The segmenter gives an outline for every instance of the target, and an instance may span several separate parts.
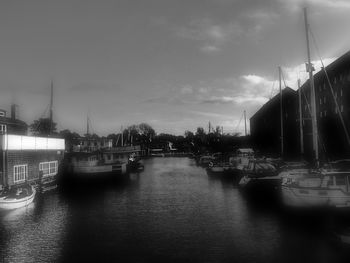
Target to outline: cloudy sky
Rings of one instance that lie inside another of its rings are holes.
[[[305,78],[306,45],[302,7],[308,6],[309,20],[320,55],[328,63],[349,50],[350,1],[344,0],[171,0],[59,0],[29,0],[25,1],[1,0],[0,5],[0,107],[8,109],[12,100],[20,105],[20,117],[29,123],[45,114],[49,102],[50,82],[53,78],[55,92],[54,115],[59,130],[67,128],[84,134],[86,123],[86,116],[89,111],[93,131],[102,135],[119,131],[120,127],[143,122],[149,123],[159,133],[183,134],[185,130],[195,131],[197,126],[207,127],[208,122],[224,127],[224,132],[243,131],[243,123],[238,125],[244,109],[250,116],[278,91],[277,67],[282,66],[287,84],[295,90],[298,76]],[[320,60],[313,44],[312,60]]]

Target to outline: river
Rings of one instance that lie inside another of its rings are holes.
[[[208,176],[203,168],[196,166],[194,160],[186,158],[154,158],[143,160],[145,168],[140,174],[130,174],[129,179],[101,188],[90,187],[67,193],[59,191],[43,195],[28,207],[0,213],[0,261],[7,262],[197,262],[346,262],[344,249],[333,242],[328,230],[327,224],[312,221],[305,224],[288,219],[281,213],[280,209],[271,204],[255,203],[243,196],[232,181]]]

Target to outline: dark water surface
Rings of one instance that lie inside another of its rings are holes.
[[[130,174],[130,179],[105,188],[84,188],[69,194],[51,193],[45,195],[26,208],[0,213],[0,261],[7,262],[233,262],[346,262],[344,248],[335,242],[328,228],[332,223],[323,224],[316,218],[307,223],[296,223],[273,205],[255,203],[245,198],[232,182],[208,176],[203,168],[197,167],[193,160],[185,158],[155,158],[144,161],[145,169],[141,174]]]

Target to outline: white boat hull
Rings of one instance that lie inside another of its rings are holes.
[[[282,186],[282,195],[283,203],[288,206],[295,207],[340,207],[338,208],[345,207],[350,207],[350,195],[346,193],[340,189],[333,189],[311,188],[305,189],[298,187],[286,186]]]
[[[33,187],[33,191],[31,195],[20,199],[10,198],[4,198],[4,197],[0,199],[0,209],[7,210],[15,209],[27,206],[28,205],[33,202],[36,192],[34,188]]]
[[[112,165],[108,165],[88,166],[75,166],[73,169],[73,173],[81,175],[95,175],[99,174],[118,173],[124,174],[127,172],[127,168],[126,164],[110,164]]]

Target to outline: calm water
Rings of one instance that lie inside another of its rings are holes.
[[[50,193],[39,199],[29,207],[1,213],[0,236],[0,261],[5,262],[190,262],[336,262],[345,259],[344,248],[333,242],[328,228],[331,224],[311,220],[307,223],[295,223],[295,219],[289,219],[278,209],[273,206],[262,203],[255,203],[245,198],[232,182],[213,177],[208,177],[204,169],[196,166],[194,161],[186,158],[155,158],[144,161],[145,169],[141,174],[131,174],[129,180],[103,189],[84,188],[69,194],[57,193]]]

